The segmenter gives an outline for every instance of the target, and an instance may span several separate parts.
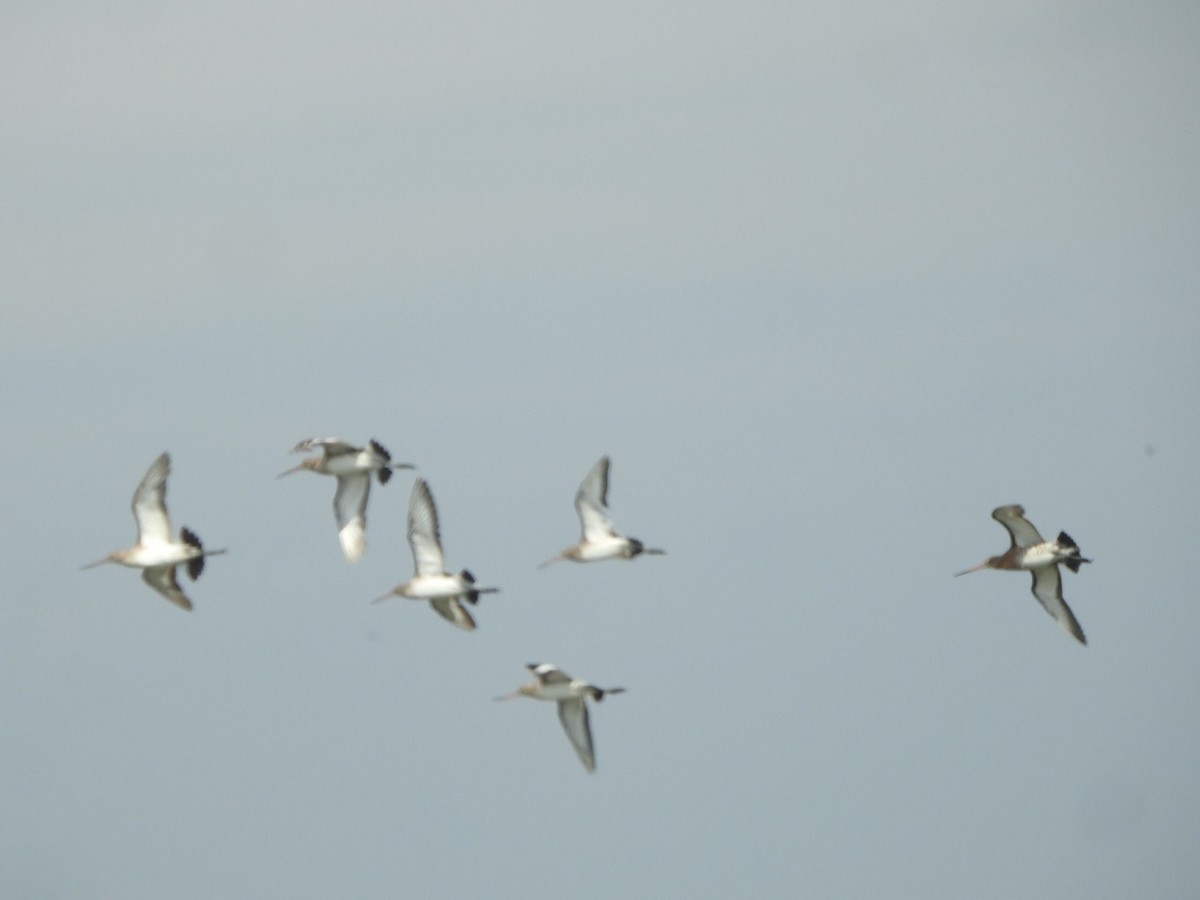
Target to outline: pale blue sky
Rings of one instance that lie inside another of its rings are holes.
[[[128,4],[10,4],[0,38],[0,391],[10,436],[0,451],[6,565],[0,569],[0,895],[27,898],[631,897],[1192,898],[1200,876],[1194,841],[1200,825],[1200,618],[1193,570],[1200,447],[1200,107],[1200,11],[1187,4],[561,4]],[[470,635],[410,601],[367,602],[409,575],[406,472],[372,495],[366,559],[346,565],[334,534],[331,479],[275,479],[299,438],[378,439],[428,479],[439,504],[448,562],[503,590],[482,600]],[[162,450],[172,452],[171,516],[229,554],[211,561],[184,615],[123,569],[77,567],[134,539],[129,495]],[[1024,574],[950,575],[1008,546],[991,508],[1017,501],[1045,534],[1067,529],[1096,563],[1063,582],[1091,645],[1078,647],[1033,601]],[[613,456],[611,503],[618,524],[670,555],[619,565],[534,567],[576,537],[572,492],[601,453]],[[520,683],[531,660],[629,691],[595,709],[598,772],[583,772],[548,704],[490,702]]]

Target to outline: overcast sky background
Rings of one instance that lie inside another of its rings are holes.
[[[0,895],[26,898],[635,897],[1192,898],[1200,881],[1200,615],[1195,576],[1200,425],[1200,9],[1189,3],[622,3],[61,3],[6,3],[0,39],[0,379],[8,439],[0,446],[4,564],[0,569]],[[373,491],[363,563],[343,561],[330,510],[334,481],[305,473],[277,482],[300,438],[378,439],[432,484],[449,564],[503,590],[482,600],[470,635],[412,601],[368,602],[411,574],[404,529],[411,473]],[[80,573],[79,565],[132,542],[131,491],[162,450],[172,452],[171,517],[230,554],[211,560],[186,615],[117,566]],[[1095,562],[1063,585],[1091,644],[1081,648],[1036,605],[1025,574],[950,575],[1008,547],[991,508],[1019,502],[1046,536],[1065,528]],[[613,456],[610,502],[618,526],[670,555],[589,566],[534,567],[577,537],[573,491],[601,453]],[[531,661],[553,661],[582,679],[629,689],[593,710],[599,771],[585,774],[547,703],[490,701],[523,681]]]

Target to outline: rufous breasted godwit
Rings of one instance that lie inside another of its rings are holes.
[[[552,664],[542,663],[525,666],[536,676],[536,681],[522,685],[510,694],[495,699],[501,701],[523,696],[556,702],[560,721],[565,732],[586,770],[592,773],[595,769],[595,755],[586,702],[587,697],[599,703],[607,695],[625,692],[622,687],[603,689],[573,678],[565,672]]]
[[[411,492],[408,519],[408,540],[413,554],[415,573],[413,577],[372,602],[377,603],[396,595],[416,600],[428,600],[436,612],[455,625],[466,630],[474,630],[476,626],[472,617],[462,605],[461,599],[475,605],[480,594],[498,592],[498,588],[477,586],[471,573],[466,568],[455,574],[447,574],[445,567],[437,510],[427,482],[423,479],[417,479]]]
[[[624,536],[619,533],[608,515],[607,500],[610,460],[607,455],[600,458],[584,478],[577,491],[574,502],[581,523],[582,535],[579,542],[565,549],[538,567],[542,568],[562,560],[588,562],[612,559],[630,559],[642,554],[663,555],[665,550],[647,547],[638,539]]]
[[[165,503],[166,481],[170,471],[170,457],[165,451],[151,465],[133,495],[132,508],[138,530],[138,541],[129,549],[114,551],[103,558],[81,567],[85,569],[108,563],[114,563],[143,570],[142,578],[147,584],[164,597],[185,610],[192,610],[192,603],[179,587],[176,574],[177,565],[185,562],[189,576],[194,582],[203,571],[205,557],[225,553],[225,549],[205,550],[197,535],[185,527],[181,528],[179,540],[174,540]]]
[[[281,477],[304,470],[336,476],[337,486],[333,506],[339,531],[339,539],[346,559],[353,564],[361,559],[365,549],[366,508],[369,494],[372,473],[376,474],[380,484],[387,484],[394,469],[413,469],[412,464],[392,462],[390,455],[382,445],[373,439],[364,447],[356,447],[336,438],[302,440],[293,448],[292,453],[306,452],[319,448],[322,452],[320,456],[306,458],[297,466],[282,473],[277,477]]]
[[[1055,541],[1045,541],[1037,530],[1024,516],[1024,508],[1019,505],[1006,505],[993,510],[992,517],[1005,527],[1011,536],[1010,548],[1003,555],[991,557],[978,565],[957,573],[956,576],[987,569],[1026,570],[1032,572],[1032,593],[1052,617],[1081,643],[1086,645],[1086,639],[1078,622],[1062,596],[1061,578],[1057,563],[1063,563],[1073,572],[1078,572],[1082,563],[1091,563],[1090,559],[1083,558],[1079,546],[1064,532],[1060,532]]]

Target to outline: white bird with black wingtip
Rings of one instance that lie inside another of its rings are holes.
[[[567,736],[588,773],[595,771],[595,752],[586,702],[588,698],[600,703],[608,694],[624,693],[625,689],[621,687],[603,689],[572,677],[556,666],[548,663],[532,663],[525,666],[536,676],[536,681],[522,685],[513,692],[494,699],[502,701],[524,696],[557,703],[559,719]]]
[[[417,479],[411,492],[408,519],[408,538],[414,561],[415,575],[372,602],[377,603],[396,595],[416,600],[428,600],[435,611],[455,625],[466,630],[474,630],[476,626],[472,617],[462,605],[462,599],[474,606],[481,594],[499,592],[497,587],[477,587],[472,574],[466,568],[455,574],[446,573],[437,510],[427,482],[423,479]]]
[[[366,508],[373,474],[377,475],[380,485],[388,483],[393,470],[414,468],[412,464],[392,462],[389,452],[378,442],[371,438],[366,447],[356,447],[338,438],[304,439],[296,445],[291,452],[297,453],[320,449],[322,455],[306,458],[299,465],[279,474],[280,478],[304,470],[336,476],[337,486],[333,506],[344,556],[350,563],[356,563],[362,558],[365,548]]]
[[[579,486],[574,501],[582,532],[580,541],[541,564],[540,569],[559,561],[589,562],[613,559],[630,559],[642,554],[663,555],[667,551],[656,548],[648,548],[638,539],[620,535],[608,514],[607,503],[610,463],[609,456],[603,456],[597,461]]]
[[[185,527],[181,528],[179,540],[173,539],[165,501],[166,481],[170,471],[170,457],[165,451],[151,465],[133,495],[132,508],[138,531],[137,542],[129,549],[115,551],[102,558],[81,568],[86,569],[107,563],[114,563],[143,570],[143,581],[164,597],[184,610],[192,610],[192,602],[179,587],[176,571],[177,565],[186,564],[189,577],[195,582],[203,571],[205,557],[225,553],[225,549],[205,550],[198,536]]]

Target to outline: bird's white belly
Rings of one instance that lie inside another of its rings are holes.
[[[623,537],[605,537],[595,540],[590,540],[582,544],[579,551],[579,560],[584,562],[605,560],[625,556],[629,542]]]
[[[138,568],[143,568],[177,564],[191,558],[195,553],[194,548],[184,544],[155,543],[147,545],[140,545],[124,558],[117,561],[128,566]]]
[[[466,592],[464,584],[458,575],[430,575],[414,577],[407,583],[403,592],[404,596],[414,599],[427,600],[441,598],[449,598],[461,596]]]
[[[1023,551],[1019,566],[1023,569],[1031,569],[1040,568],[1060,561],[1068,555],[1063,553],[1056,543],[1045,542],[1027,548]]]
[[[579,684],[573,681],[547,684],[543,683],[540,688],[539,699],[558,701],[577,698],[583,695],[585,689]]]

